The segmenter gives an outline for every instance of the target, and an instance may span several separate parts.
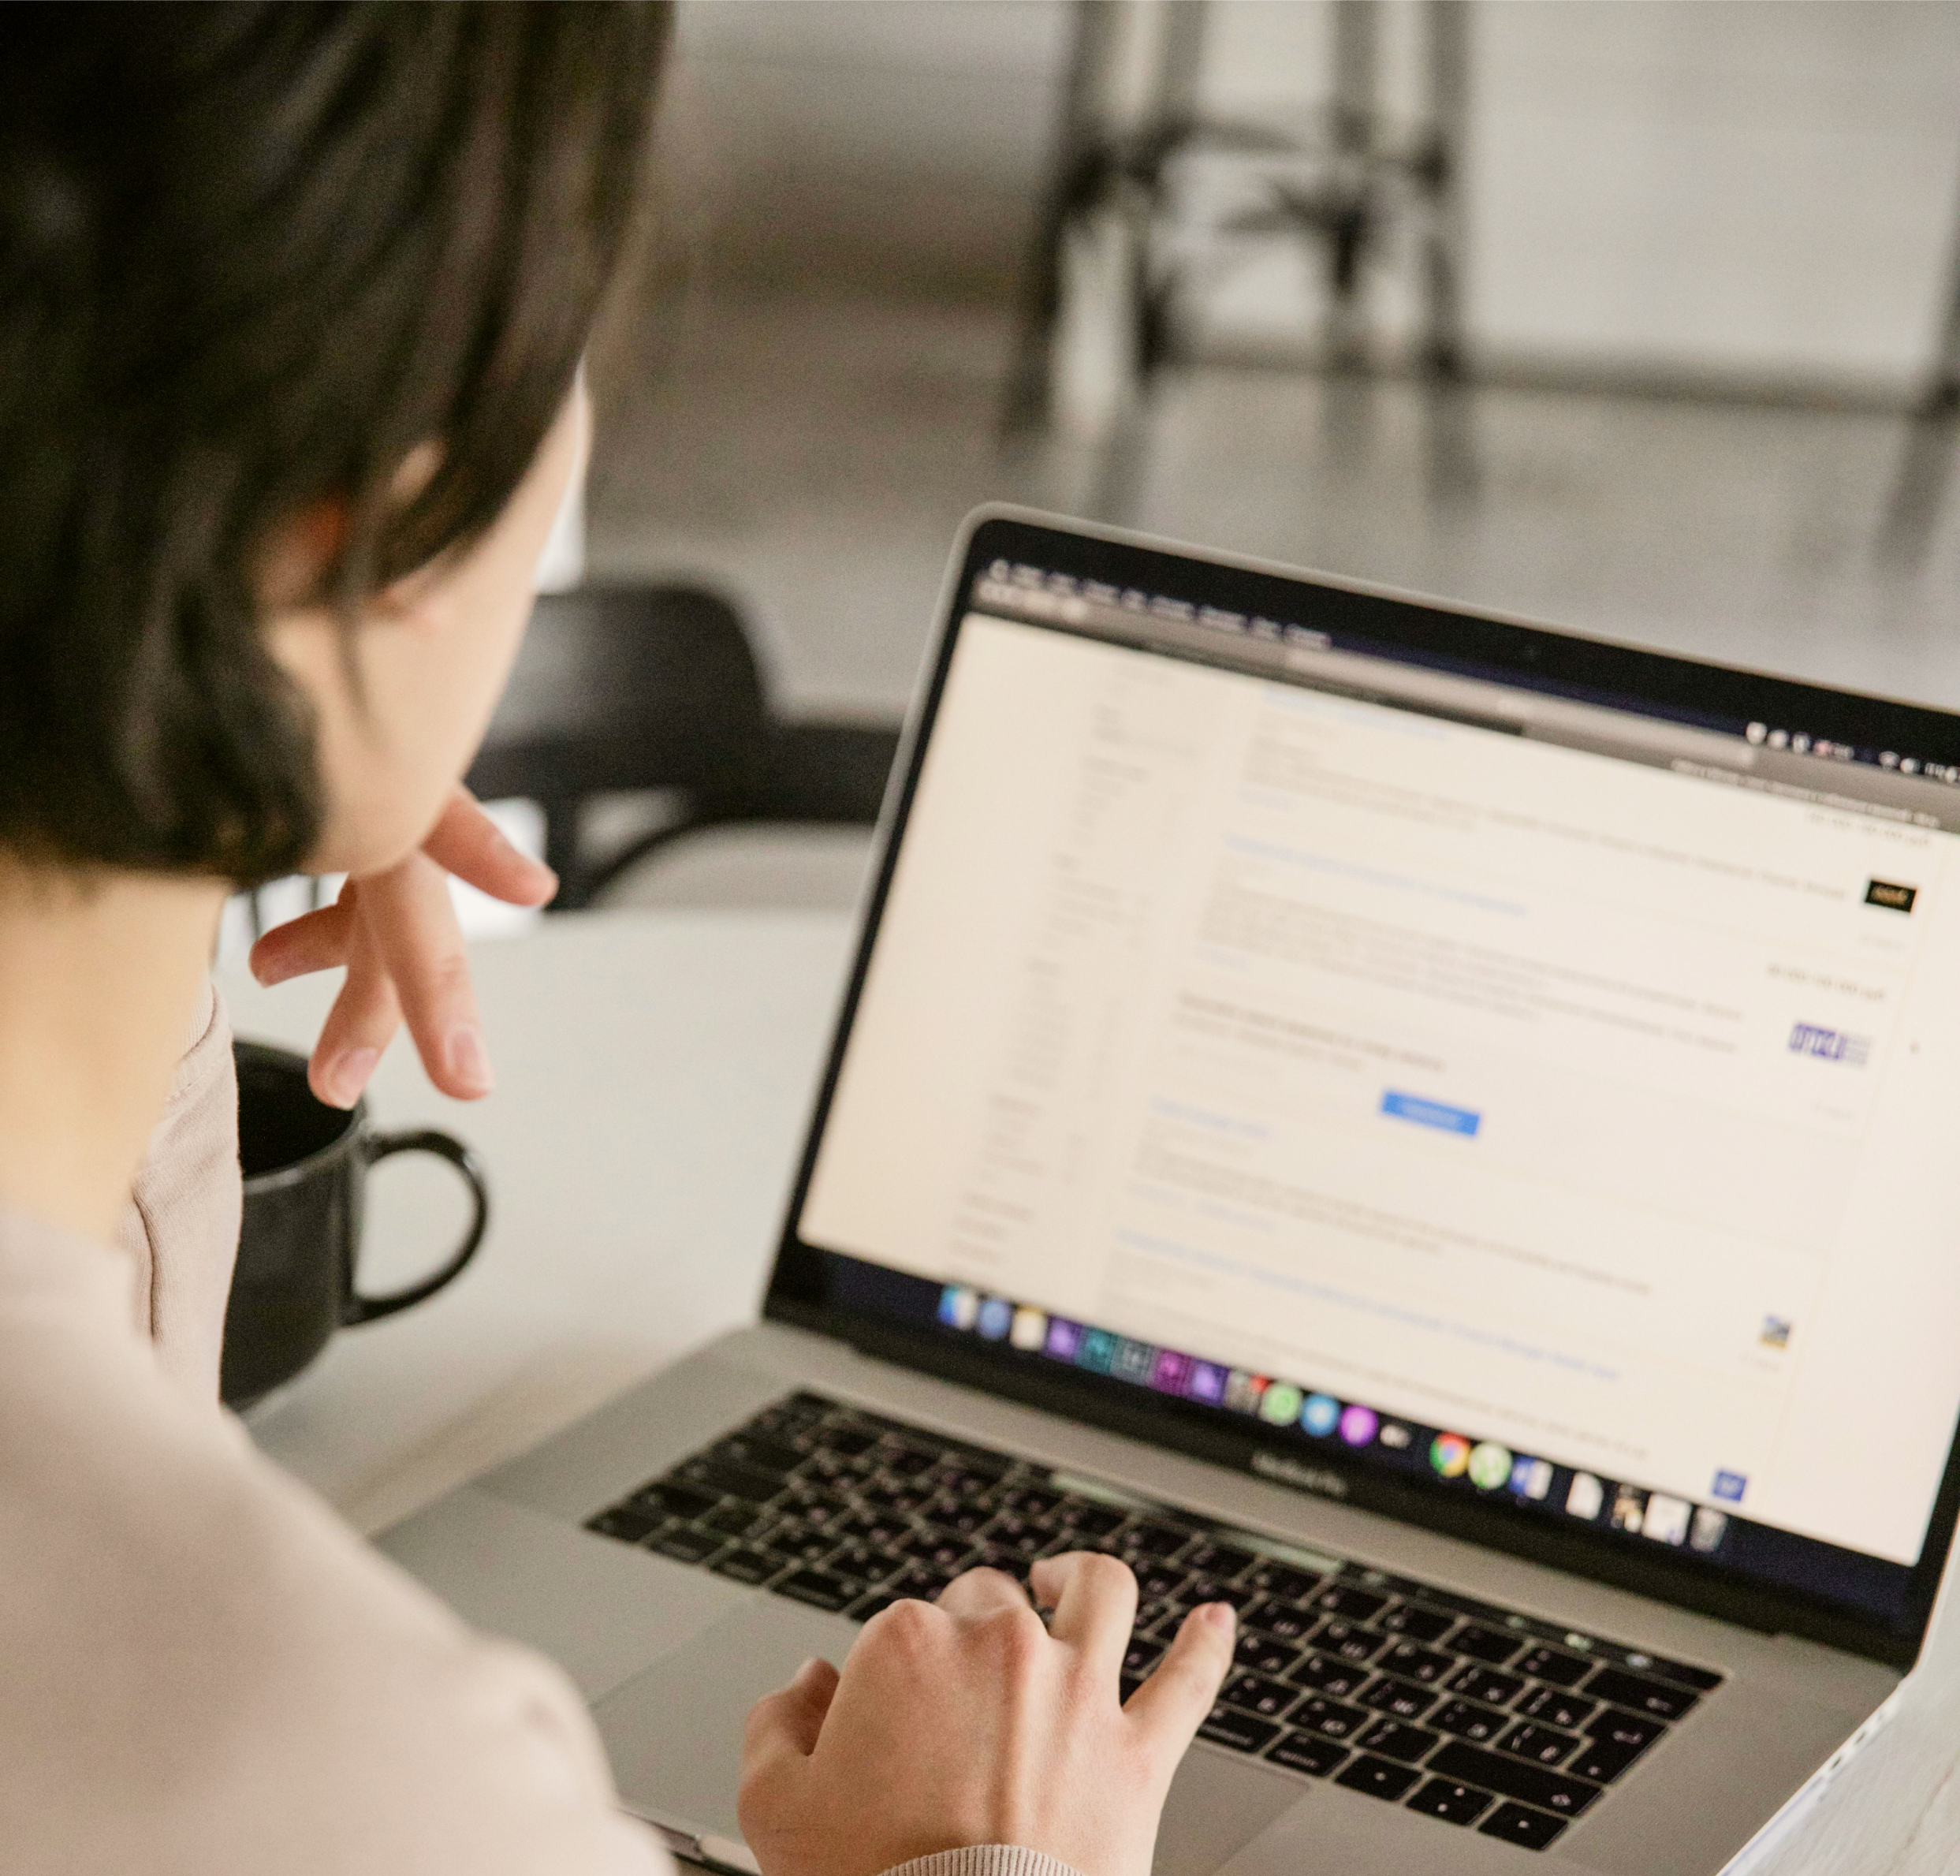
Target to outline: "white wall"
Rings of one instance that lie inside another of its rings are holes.
[[[1905,389],[1929,356],[1960,209],[1960,6],[1953,0],[1464,0],[1472,7],[1473,135],[1468,164],[1472,334],[1491,360],[1633,367],[1669,376],[1716,368],[1751,377]],[[979,297],[1005,293],[1021,259],[1045,164],[1070,31],[1064,0],[684,0],[669,121],[678,217],[702,259],[722,277]],[[1310,124],[1328,91],[1328,0],[1213,0],[1203,95],[1211,109]],[[1235,345],[1290,345],[1310,332],[1320,289],[1305,256],[1276,255],[1253,267],[1213,308],[1216,336]],[[1384,103],[1405,120],[1419,108],[1421,14],[1415,0],[1383,0]],[[1392,264],[1377,288],[1387,325],[1406,328],[1413,306]]]

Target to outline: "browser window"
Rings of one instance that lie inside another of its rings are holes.
[[[1901,1565],[1917,1557],[1960,1406],[1960,1212],[1944,1098],[1960,1063],[1960,971],[1925,968],[1960,952],[1954,793],[1898,768],[1853,771],[1761,725],[1742,738],[1334,650],[1303,635],[1084,602],[992,580],[963,623],[799,1224],[806,1242],[1002,1303],[1001,1333],[1036,1317],[1179,1354],[1184,1378],[1302,1378],[1334,1438],[1406,1421],[1438,1430],[1432,1457],[1446,1477],[1502,1451],[1506,1483],[1582,1513],[1682,1543],[1709,1509]],[[1632,1508],[1600,1480],[1640,1482]]]

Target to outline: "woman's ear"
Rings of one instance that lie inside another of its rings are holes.
[[[315,604],[325,580],[345,547],[351,528],[351,513],[346,499],[337,497],[322,499],[296,513],[274,529],[261,558],[259,584],[262,615],[270,618]]]

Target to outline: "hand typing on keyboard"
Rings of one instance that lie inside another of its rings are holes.
[[[934,1602],[898,1600],[868,1621],[840,1671],[825,1662],[807,1662],[788,1687],[758,1703],[748,1720],[740,1802],[743,1833],[767,1876],[870,1876],[921,1855],[970,1845],[1007,1843],[1046,1852],[1089,1876],[1148,1876],[1169,1780],[1232,1667],[1235,1618],[1228,1604],[1204,1603],[1190,1613],[1153,1670],[1123,1703],[1119,1686],[1137,1607],[1137,1581],[1127,1565],[1106,1554],[1069,1553],[1037,1561],[1030,1576],[1035,1597],[1053,1612],[1045,1627],[1014,1576],[984,1567],[956,1577]]]

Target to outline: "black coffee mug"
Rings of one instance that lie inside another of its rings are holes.
[[[489,1203],[483,1171],[468,1147],[445,1132],[425,1128],[384,1133],[369,1130],[365,1099],[348,1111],[318,1102],[307,1087],[306,1058],[283,1049],[243,1040],[233,1043],[239,1087],[239,1140],[244,1184],[241,1240],[225,1322],[220,1390],[226,1405],[243,1409],[300,1371],[321,1352],[336,1329],[379,1320],[427,1299],[452,1281],[474,1257],[487,1225]],[[471,1189],[474,1216],[458,1248],[431,1275],[397,1292],[376,1296],[360,1292],[356,1277],[367,1169],[383,1158],[412,1151],[430,1152],[455,1166]]]

